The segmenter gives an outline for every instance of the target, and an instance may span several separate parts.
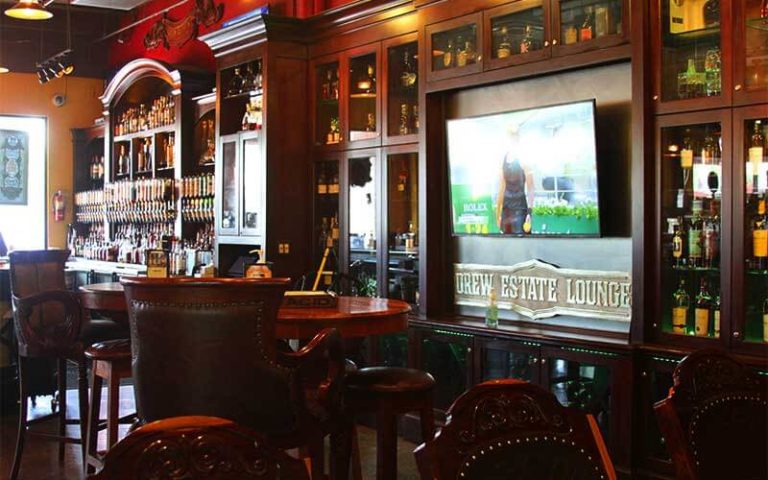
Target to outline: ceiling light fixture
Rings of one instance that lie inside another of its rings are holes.
[[[51,18],[53,14],[43,6],[39,0],[19,0],[14,6],[4,11],[6,15],[13,18],[25,20],[46,20]]]

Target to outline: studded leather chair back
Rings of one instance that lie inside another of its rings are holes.
[[[276,362],[275,320],[283,295],[289,284],[288,279],[167,279],[123,278],[130,323],[137,414],[142,421],[147,422],[178,416],[201,415],[222,417],[267,434],[286,434],[293,431],[301,411],[300,394],[292,372]]]
[[[39,250],[37,251],[14,251],[10,253],[10,283],[13,302],[15,327],[20,355],[27,357],[53,357],[70,355],[78,346],[81,323],[80,308],[75,295],[66,290],[65,273],[65,264],[71,252],[64,250]]]
[[[674,383],[667,398],[657,403],[654,408],[679,480],[709,480],[722,479],[755,480],[768,478],[768,466],[765,455],[768,450],[768,405],[766,401],[768,382],[732,358],[721,352],[713,350],[702,350],[685,357],[675,369],[673,376]]]
[[[129,480],[169,478],[235,480],[308,480],[304,463],[287,455],[282,450],[271,447],[262,435],[224,419],[212,417],[179,417],[154,422],[137,429],[109,450],[103,468],[98,474],[90,476],[88,480]]]
[[[421,476],[423,480],[536,480],[557,479],[590,480],[615,479],[615,473],[598,428],[592,417],[574,409],[562,407],[551,393],[539,387],[520,380],[507,379],[486,382],[474,387],[458,398],[450,408],[446,425],[432,440],[420,446],[415,453]]]

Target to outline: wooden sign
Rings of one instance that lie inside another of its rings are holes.
[[[499,309],[511,310],[533,319],[547,318],[559,315],[566,315],[625,321],[631,321],[631,280],[628,273],[618,272],[565,269],[536,260],[532,260],[510,266],[495,266],[471,264],[455,264],[454,286],[455,304],[460,305],[482,307],[487,306],[491,287],[495,288]]]

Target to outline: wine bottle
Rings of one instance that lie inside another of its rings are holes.
[[[672,333],[686,335],[687,320],[690,303],[690,299],[688,294],[685,289],[685,280],[681,279],[677,290],[673,294],[672,323]]]
[[[753,253],[754,268],[761,270],[766,269],[766,260],[768,256],[768,230],[766,230],[765,207],[765,198],[761,197],[758,202],[758,207],[757,214],[752,221],[752,231]]]
[[[760,167],[763,162],[765,149],[765,138],[761,130],[761,120],[754,121],[753,132],[750,138],[750,145],[748,151],[748,157],[752,172],[753,182],[753,193],[758,193],[759,189],[758,182],[758,178],[760,174]]]
[[[713,310],[713,334],[715,338],[719,338],[720,334],[720,325],[721,303],[721,297],[719,291],[714,301]]]
[[[693,216],[688,233],[688,246],[689,262],[690,266],[695,267],[701,266],[702,254],[702,220],[700,214],[701,206],[701,200],[694,200]],[[698,208],[695,207],[698,203]]]
[[[768,294],[763,303],[762,311],[763,315],[762,314],[763,322],[763,342],[768,343]]]
[[[709,332],[710,312],[712,301],[711,297],[707,289],[707,284],[705,279],[701,279],[700,286],[700,290],[696,298],[695,311],[694,310],[695,326],[695,336],[708,336]]]

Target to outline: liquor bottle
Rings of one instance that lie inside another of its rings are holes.
[[[564,43],[567,45],[576,43],[578,40],[578,30],[576,25],[571,24],[565,29],[564,34]]]
[[[468,53],[467,49],[469,43],[464,41],[462,36],[459,36],[458,41],[455,47],[455,62],[457,67],[466,67],[468,60]]]
[[[691,267],[697,267],[701,266],[702,252],[702,220],[700,215],[701,207],[701,200],[694,200],[693,217],[691,220],[688,235],[688,253],[689,263]]]
[[[409,118],[409,109],[407,103],[401,104],[400,120],[399,129],[398,131],[399,135],[408,135],[410,132],[409,123],[410,125]]]
[[[592,8],[587,8],[585,17],[583,22],[579,31],[579,41],[587,41],[593,39],[592,14]]]
[[[529,53],[533,48],[533,38],[532,31],[530,25],[525,25],[525,33],[523,38],[520,44],[520,54]]]
[[[318,176],[317,191],[317,193],[321,195],[329,193],[328,192],[328,184],[326,178],[325,172],[321,171]]]
[[[403,67],[403,71],[401,75],[401,84],[403,88],[411,88],[416,85],[417,77],[417,70],[411,60],[411,55],[410,51],[406,49],[404,52]]]
[[[719,165],[721,154],[719,143],[709,131],[705,137],[702,147],[701,154],[701,160],[703,165]]]
[[[721,303],[721,297],[719,291],[714,301],[713,310],[713,334],[715,338],[719,338],[720,334],[720,325]]]
[[[766,210],[765,198],[761,197],[758,202],[757,214],[752,221],[752,231],[753,253],[754,269],[763,270],[766,268],[766,261],[768,257],[768,233],[765,216]]]
[[[690,299],[688,294],[685,289],[685,280],[681,279],[677,290],[673,294],[672,321],[672,332],[676,334],[686,334],[687,320],[690,303]]]
[[[486,309],[485,318],[485,326],[489,328],[498,328],[498,312],[497,297],[495,288],[491,286],[489,293],[488,300],[488,304]]]
[[[719,220],[715,217],[709,217],[704,223],[702,235],[703,250],[704,266],[711,268],[716,267],[718,263],[719,249]]]
[[[684,243],[682,229],[682,223],[679,223],[675,230],[675,231],[672,243],[672,254],[676,265],[680,267],[681,258],[683,257],[684,249]]]
[[[721,53],[719,47],[714,47],[706,52],[705,57],[704,71],[706,94],[708,96],[717,96],[721,94]]]
[[[501,59],[509,57],[511,54],[511,44],[509,38],[508,30],[507,26],[502,26],[500,32],[500,36],[499,43],[497,48],[496,53],[497,58]]]
[[[245,71],[243,76],[243,80],[242,91],[246,92],[256,90],[256,81],[255,74],[253,71],[252,67],[249,63],[245,68]]]
[[[137,156],[137,164],[138,172],[143,172],[145,169],[145,164],[144,149],[142,144],[138,149]]]
[[[763,324],[763,342],[768,342],[768,297],[767,295],[763,303],[762,311],[763,315],[762,314]]]
[[[328,193],[333,194],[338,194],[340,190],[339,185],[339,177],[338,172],[335,172],[332,177],[331,182],[329,185]]]
[[[705,279],[701,279],[700,286],[700,290],[696,298],[694,313],[695,323],[695,336],[708,336],[709,332],[710,311],[712,302],[711,296],[707,290],[707,284]]]
[[[242,92],[242,88],[243,86],[244,80],[241,74],[240,67],[235,67],[233,76],[230,82],[229,87],[227,93],[229,95],[236,95]]]
[[[449,68],[453,66],[455,61],[454,53],[454,49],[455,49],[453,40],[449,40],[446,48],[443,54],[443,68]]]
[[[338,66],[335,71],[335,74],[331,83],[331,89],[332,99],[338,100],[340,95],[340,82],[339,71]]]
[[[753,180],[753,193],[758,193],[758,178],[760,174],[760,167],[763,162],[765,151],[765,137],[761,130],[761,120],[755,120],[753,127],[753,132],[750,138],[750,144],[748,152],[749,164],[751,165]]]

